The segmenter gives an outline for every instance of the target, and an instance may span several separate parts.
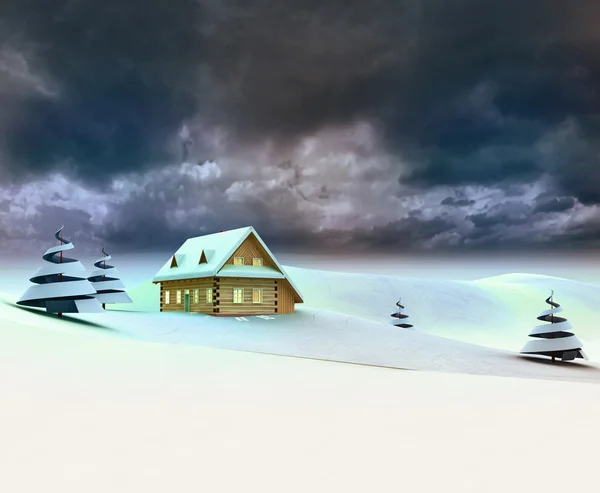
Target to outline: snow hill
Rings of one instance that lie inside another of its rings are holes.
[[[286,267],[286,272],[293,277],[305,298],[304,306],[329,310],[384,324],[391,324],[390,314],[396,310],[395,303],[400,295],[416,331],[429,334],[511,351],[518,351],[525,344],[530,328],[538,324],[536,318],[541,310],[546,309],[545,299],[554,288],[556,299],[564,309],[564,315],[571,322],[578,337],[586,344],[600,343],[600,331],[597,324],[600,319],[600,287],[557,277],[526,274],[509,274],[472,281],[406,278],[402,277],[345,273]],[[159,312],[159,287],[148,282],[128,291],[135,304],[119,306],[115,309],[153,312]]]
[[[597,418],[600,386],[560,382],[393,370],[215,349],[184,344],[153,344],[117,337],[102,325],[112,314],[98,315],[94,324],[69,313],[63,320],[0,302],[0,437],[0,491],[19,493],[39,492],[84,493],[230,492],[251,491],[286,493],[333,491],[355,492],[412,490],[421,492],[502,493],[513,491],[565,492],[573,485],[573,474],[531,474],[531,457],[541,464],[551,464],[556,458],[556,435],[547,431],[568,419],[570,435],[594,444],[600,440]],[[597,456],[584,444],[571,447],[561,460],[563,470],[576,471],[579,484],[596,484]],[[150,314],[122,313],[134,324]],[[165,319],[165,333],[171,320]]]
[[[594,362],[550,364],[541,358],[524,359],[516,353],[527,340],[528,329],[537,324],[536,316],[544,307],[544,299],[552,288],[591,358],[595,359],[593,348],[587,347],[599,337],[590,322],[594,320],[593,302],[600,288],[563,279],[541,276],[519,275],[500,276],[476,281],[425,280],[387,276],[342,273],[292,268],[286,268],[305,296],[305,305],[298,305],[296,314],[275,317],[217,318],[198,314],[168,313],[158,314],[158,287],[149,282],[128,291],[134,304],[121,306],[100,317],[96,315],[81,315],[65,318],[73,321],[73,328],[84,321],[87,325],[77,327],[109,335],[153,342],[184,344],[406,369],[489,375],[600,382],[600,368]],[[400,329],[392,326],[390,314],[399,295],[417,330]],[[6,305],[1,315],[40,324],[46,315],[21,311],[17,314],[14,307]]]
[[[288,268],[308,301],[295,314],[271,318],[247,317],[247,321],[177,313],[158,314],[158,289],[149,282],[130,290],[133,311],[111,311],[101,314],[65,314],[63,318],[13,304],[21,293],[0,295],[0,464],[0,491],[19,492],[49,491],[99,493],[186,491],[255,491],[270,492],[411,490],[478,492],[534,491],[559,492],[573,487],[573,474],[531,474],[531,458],[548,465],[556,459],[556,434],[547,432],[567,418],[571,437],[584,437],[586,444],[600,441],[597,414],[600,386],[585,384],[600,382],[597,363],[551,363],[543,359],[524,359],[508,349],[522,347],[551,288],[592,358],[600,353],[588,347],[597,340],[596,321],[598,290],[593,286],[553,277],[516,274],[470,282],[427,280],[329,272]],[[577,471],[580,484],[595,484],[597,456],[585,445],[572,447],[560,462],[564,470]],[[400,295],[417,330],[398,329],[387,323]],[[497,378],[456,373],[536,378]],[[430,371],[396,371],[378,366]],[[315,358],[364,364],[337,364]],[[303,358],[278,357],[260,351]]]

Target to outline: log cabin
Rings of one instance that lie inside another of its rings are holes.
[[[154,284],[160,284],[160,312],[180,311],[220,316],[269,315],[290,314],[294,312],[296,303],[303,303],[303,297],[298,289],[252,226],[188,239],[163,266],[152,280]]]

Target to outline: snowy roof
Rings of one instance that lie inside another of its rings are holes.
[[[241,277],[264,278],[268,278],[272,279],[277,278],[283,279],[286,276],[270,266],[265,266],[235,265],[224,265],[222,269],[218,273],[219,277]]]
[[[252,226],[187,239],[174,255],[178,267],[171,267],[172,257],[165,263],[152,280],[152,282],[156,282],[218,276],[229,277],[274,278],[286,278],[302,301],[303,297],[298,289]],[[282,274],[269,267],[237,266],[224,265],[251,233],[255,236]],[[208,262],[199,263],[203,251]]]

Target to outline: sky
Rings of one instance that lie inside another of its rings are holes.
[[[99,252],[104,244],[110,254],[174,250],[187,238],[252,224],[272,249],[325,252],[483,252],[596,250],[600,244],[600,4],[591,1],[553,0],[431,0],[311,1],[172,0],[168,2],[60,0],[2,0],[0,6],[0,249],[8,255],[39,254],[54,243],[53,233],[64,223],[64,233],[80,252]]]

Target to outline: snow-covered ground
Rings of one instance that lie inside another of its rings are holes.
[[[287,268],[307,299],[294,315],[242,320],[197,315],[157,313],[158,290],[148,283],[130,291],[136,312],[112,310],[100,315],[65,315],[64,319],[13,305],[18,292],[0,296],[0,491],[20,492],[245,491],[460,491],[465,492],[562,491],[577,484],[596,484],[594,445],[600,438],[596,415],[600,398],[599,380],[597,314],[598,287],[564,279],[518,274],[471,281],[402,278]],[[515,354],[524,343],[551,288],[593,361],[552,364],[542,359],[524,359]],[[396,329],[388,324],[399,295],[417,330]],[[560,473],[541,474],[539,465],[555,463],[557,446],[572,445],[562,459]],[[556,423],[568,423],[568,435],[555,435]],[[379,365],[426,371],[406,371],[367,365]],[[298,359],[255,352],[303,356]],[[350,362],[364,365],[342,364],[318,359]]]
[[[376,275],[356,274],[288,268],[289,274],[293,276],[305,295],[307,305],[318,308],[324,308],[386,323],[390,320],[389,316],[395,309],[394,302],[400,297],[417,330],[431,334],[513,351],[518,351],[526,341],[530,328],[540,323],[535,319],[541,311],[549,307],[544,301],[554,288],[555,298],[564,309],[564,314],[572,323],[579,338],[587,342],[600,342],[600,332],[598,326],[600,311],[600,287],[566,279],[541,275],[515,274],[498,276],[475,281],[460,281],[441,279],[423,279]]]
[[[550,362],[545,358],[524,358],[516,354],[526,341],[530,327],[538,323],[535,317],[546,307],[544,300],[552,287],[593,360],[598,339],[594,318],[594,297],[600,295],[600,288],[569,280],[537,275],[506,275],[475,281],[457,281],[433,279],[420,279],[287,268],[304,293],[305,305],[298,305],[296,314],[270,317],[218,318],[198,314],[158,313],[158,287],[149,281],[129,291],[134,303],[120,306],[100,316],[96,314],[65,316],[62,326],[87,321],[86,330],[102,331],[109,335],[153,342],[183,344],[407,369],[513,377],[540,378],[600,383],[600,366],[595,362]],[[47,322],[49,316],[43,312],[25,310],[5,300],[4,317],[38,324]],[[407,330],[394,327],[389,316],[400,295],[417,330]]]
[[[177,344],[155,344],[114,337],[104,329],[37,316],[12,321],[12,308],[0,304],[0,465],[0,492],[118,493],[145,492],[282,492],[449,491],[474,492],[541,491],[553,493],[570,489],[576,476],[578,484],[590,487],[597,483],[595,445],[600,439],[600,428],[596,425],[600,387],[586,384],[395,370],[238,352]],[[571,445],[560,459],[560,470],[544,472],[543,465],[556,463],[556,452],[565,443]],[[558,423],[568,424],[568,433],[558,436],[552,432]]]
[[[513,274],[497,276],[474,281],[462,281],[428,278],[423,279],[380,275],[354,274],[287,267],[286,270],[299,286],[305,298],[305,306],[334,311],[388,324],[391,320],[389,315],[396,310],[395,303],[400,295],[416,330],[430,334],[517,352],[525,344],[530,328],[539,323],[536,318],[541,311],[549,307],[544,301],[554,288],[556,299],[564,309],[564,315],[573,325],[578,337],[586,343],[600,343],[600,286],[556,277],[525,274]],[[132,305],[122,305],[117,309],[151,312],[158,312],[159,287],[147,282],[128,291],[136,303]]]
[[[593,304],[600,296],[600,288],[571,280],[538,275],[514,274],[472,281],[403,278],[390,276],[355,274],[288,268],[305,296],[306,305],[298,305],[296,314],[270,318],[247,317],[242,321],[232,318],[217,318],[199,315],[165,313],[158,315],[158,287],[149,282],[130,290],[134,305],[122,305],[123,310],[139,310],[147,313],[110,313],[101,322],[119,335],[151,341],[201,345],[205,346],[411,369],[520,377],[549,378],[600,382],[600,367],[593,361],[549,364],[546,358],[523,358],[517,354],[526,341],[530,328],[539,323],[535,317],[548,306],[543,302],[552,288],[592,359],[596,361],[600,339],[596,324],[597,310]],[[406,330],[393,327],[389,322],[399,295],[417,330]],[[91,315],[83,318],[94,320],[98,318]]]
[[[75,329],[81,320],[97,325],[80,326],[77,330],[93,330],[116,336],[154,342],[198,345],[208,347],[282,355],[405,369],[531,378],[543,378],[600,383],[600,366],[593,362],[550,363],[546,358],[524,358],[512,352],[484,347],[409,330],[400,330],[395,327],[331,311],[300,307],[295,315],[268,319],[258,317],[218,318],[201,315],[173,314],[108,313],[102,320],[88,314],[69,317]],[[38,313],[26,313],[27,317],[39,317]]]

